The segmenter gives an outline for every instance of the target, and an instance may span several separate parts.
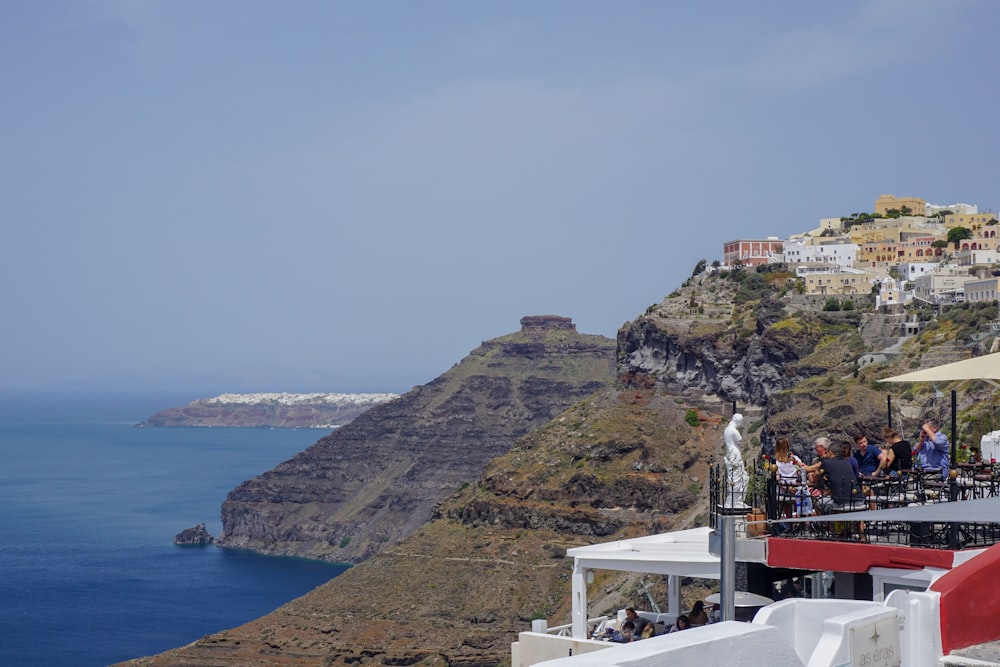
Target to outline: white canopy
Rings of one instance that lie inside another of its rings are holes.
[[[879,380],[879,382],[944,382],[976,379],[994,382],[1000,380],[1000,353],[994,353],[941,365]]]
[[[574,559],[572,582],[572,633],[575,638],[585,638],[587,633],[587,570],[602,569],[668,575],[668,613],[675,618],[680,612],[680,582],[682,577],[720,579],[720,558],[709,553],[709,538],[713,531],[709,526],[567,549],[567,556]]]
[[[568,549],[567,556],[574,558],[578,566],[589,569],[604,569],[712,579],[720,579],[720,558],[709,553],[709,537],[713,531],[708,526],[691,529]]]

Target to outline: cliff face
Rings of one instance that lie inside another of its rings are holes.
[[[222,506],[223,533],[219,544],[267,553],[356,563],[408,536],[428,519],[435,504],[464,484],[476,479],[488,461],[509,450],[515,439],[543,424],[577,400],[608,384],[614,375],[614,343],[605,337],[578,334],[568,317],[525,317],[521,332],[487,341],[445,374],[391,402],[378,405],[298,455],[232,491]]]
[[[823,373],[823,368],[800,362],[812,349],[819,337],[774,326],[786,317],[784,303],[768,294],[745,313],[735,306],[725,321],[714,320],[690,306],[691,299],[668,300],[649,313],[624,326],[618,333],[619,373],[623,375],[645,374],[671,386],[675,391],[692,390],[696,393],[714,395],[724,400],[763,405],[769,395],[790,388],[802,380]]]
[[[413,534],[271,614],[240,627],[207,636],[183,648],[127,663],[134,666],[369,665],[416,665],[444,667],[495,667],[509,660],[510,642],[536,618],[549,618],[553,624],[566,622],[569,614],[571,562],[564,558],[567,547],[703,524],[707,507],[703,491],[709,464],[721,441],[723,422],[719,415],[703,414],[701,423],[694,427],[684,419],[689,406],[654,390],[608,388],[586,397],[545,426],[518,440],[513,449],[490,462],[477,481],[443,499],[428,522]],[[595,609],[613,609],[642,602],[631,574],[598,571],[590,597]]]

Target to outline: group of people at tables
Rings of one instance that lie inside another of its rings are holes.
[[[711,610],[705,610],[705,603],[699,600],[694,603],[690,612],[678,616],[675,622],[659,631],[656,623],[639,615],[632,606],[625,610],[625,619],[619,630],[609,625],[593,637],[595,639],[623,643],[647,638],[661,634],[668,634],[718,621],[720,617],[719,604],[713,604]]]
[[[919,471],[929,475],[940,475],[941,479],[948,478],[950,463],[950,443],[935,421],[929,419],[922,426],[916,443],[912,444],[890,427],[883,428],[884,447],[870,444],[866,435],[860,434],[854,437],[854,443],[832,443],[828,437],[819,437],[814,442],[815,458],[808,465],[792,452],[788,437],[778,437],[775,443],[774,459],[779,484],[785,497],[794,499],[793,514],[811,515],[815,512],[826,513],[839,508],[863,509],[867,486],[881,478],[896,478]]]

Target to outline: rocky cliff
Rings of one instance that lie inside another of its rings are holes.
[[[346,424],[371,407],[399,397],[391,393],[350,394],[338,393],[311,393],[307,394],[271,393],[234,394],[229,393],[211,398],[197,399],[186,406],[168,409],[157,413],[137,425],[141,427],[179,427],[183,426],[222,427],[326,428],[335,428]]]
[[[696,425],[688,416],[691,406],[655,391],[607,387],[581,401],[545,426],[518,440],[513,449],[490,462],[477,481],[441,500],[431,519],[412,534],[304,596],[249,624],[202,638],[188,646],[153,657],[129,661],[131,666],[398,665],[493,667],[509,660],[510,642],[537,617],[562,623],[569,617],[571,562],[564,558],[567,547],[702,524],[707,519],[703,491],[709,463],[720,446],[723,425],[720,415],[702,414]],[[632,574],[597,572],[590,600],[595,609],[616,609],[642,600]]]
[[[521,331],[483,343],[458,364],[429,384],[417,387],[396,400],[374,407],[290,460],[232,490],[222,507],[223,534],[219,544],[267,553],[356,563],[395,543],[423,525],[435,504],[464,484],[476,479],[488,461],[508,451],[516,438],[540,426],[579,399],[608,384],[614,374],[614,342],[603,337],[577,333],[569,318],[550,316],[524,317]]]
[[[576,403],[485,466],[477,480],[440,501],[429,520],[409,536],[306,595],[251,623],[206,637],[186,647],[129,663],[133,665],[356,665],[360,664],[491,667],[509,660],[510,642],[536,618],[547,618],[551,625],[569,623],[571,562],[564,558],[567,547],[705,524],[707,508],[705,488],[708,466],[722,456],[721,437],[725,416],[711,407],[733,400],[755,417],[745,428],[745,457],[756,455],[764,429],[790,436],[801,447],[820,434],[843,439],[859,431],[874,433],[885,423],[886,388],[878,379],[922,366],[941,345],[970,339],[993,314],[966,306],[942,313],[929,323],[926,334],[899,341],[900,353],[888,361],[858,369],[857,359],[867,351],[865,329],[872,326],[883,347],[892,334],[876,313],[854,311],[826,312],[822,300],[802,300],[783,271],[768,268],[761,272],[698,276],[619,332],[618,380]],[[595,615],[644,602],[637,574],[597,572],[589,607]],[[895,394],[895,424],[904,431],[929,414],[940,418],[947,401],[936,399],[929,387],[913,386]],[[993,415],[988,387],[965,383],[960,394],[960,422],[971,440],[988,427]],[[696,586],[685,584],[686,605],[695,600]],[[653,591],[662,600],[662,586]]]

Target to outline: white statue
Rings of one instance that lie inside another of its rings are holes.
[[[726,489],[723,501],[723,507],[746,507],[744,500],[749,480],[740,448],[742,437],[739,428],[743,422],[743,416],[736,412],[724,431],[726,478]]]

